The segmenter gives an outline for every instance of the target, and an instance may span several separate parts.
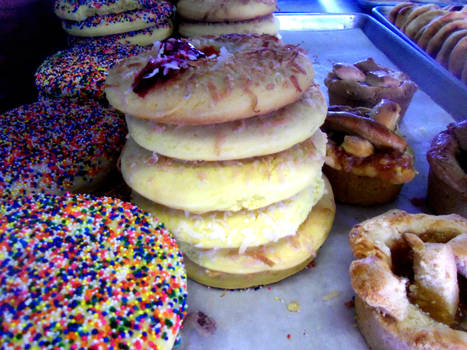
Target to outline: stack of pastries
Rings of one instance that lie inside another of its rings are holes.
[[[285,44],[273,36],[229,34],[216,37],[202,37],[191,41],[170,39],[156,45],[153,51],[129,58],[114,67],[106,80],[106,96],[112,106],[126,114],[129,136],[121,157],[121,170],[126,183],[132,188],[134,203],[156,215],[174,233],[184,254],[188,275],[199,283],[222,288],[243,288],[276,282],[303,269],[314,257],[329,233],[335,215],[335,206],[331,188],[321,172],[326,150],[326,136],[318,129],[325,119],[327,107],[319,86],[315,84],[312,63],[299,47]]]
[[[462,5],[453,5],[442,7],[442,8],[435,4],[429,4],[423,5],[410,2],[404,2],[394,7],[389,14],[389,20],[394,24],[420,47],[439,62],[443,66],[460,79],[467,84],[467,8]]]
[[[273,15],[277,5],[277,0],[204,0],[179,0],[177,4],[177,14],[179,17],[179,25],[178,30],[180,34],[185,37],[193,37],[205,35],[215,35],[233,33],[251,33],[276,35],[279,29],[278,22]]]

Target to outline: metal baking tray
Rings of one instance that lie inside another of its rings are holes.
[[[402,2],[406,2],[408,0],[358,0],[359,5],[366,10],[370,10],[374,7],[376,6],[380,6],[395,5]],[[457,3],[461,4],[463,3],[467,3],[467,1],[463,0],[454,1],[446,0],[419,0],[415,1],[411,1],[411,2],[424,4],[429,3],[446,4]]]
[[[402,209],[414,213],[422,210],[418,205],[426,194],[428,168],[426,154],[432,138],[454,120],[452,116],[456,110],[440,107],[441,103],[448,107],[454,101],[458,104],[466,101],[465,91],[461,90],[430,64],[425,57],[396,35],[371,17],[361,14],[331,15],[293,14],[277,14],[281,29],[280,34],[284,42],[298,44],[307,51],[314,64],[316,82],[320,84],[325,95],[328,95],[323,81],[335,62],[352,62],[372,56],[378,63],[407,72],[420,86],[414,97],[400,126],[400,130],[414,151],[418,173],[414,180],[404,186],[397,200],[390,204],[368,208],[343,205],[338,205],[334,225],[328,238],[319,251],[314,263],[299,273],[273,285],[253,289],[229,291],[206,287],[188,280],[188,302],[190,314],[181,332],[181,342],[176,346],[176,350],[199,350],[212,349],[235,350],[267,349],[274,350],[318,349],[322,350],[342,348],[343,343],[346,350],[367,349],[366,344],[355,323],[351,302],[354,294],[350,284],[348,269],[353,258],[348,242],[348,233],[354,224],[394,208]],[[193,316],[201,313],[205,316],[207,327],[200,325]],[[444,89],[451,89],[456,98],[449,94],[438,95]],[[441,80],[436,84],[429,84],[435,79]]]
[[[414,48],[425,56],[427,61],[432,64],[436,68],[444,72],[449,78],[453,80],[457,80],[460,86],[462,86],[465,91],[467,88],[461,81],[454,76],[445,68],[437,62],[434,58],[429,55],[422,49],[411,39],[396,26],[389,21],[388,17],[389,13],[392,8],[391,6],[377,6],[372,9],[372,13],[376,19],[380,21],[384,25],[399,36],[409,43]],[[463,115],[463,119],[467,119],[467,110]],[[464,109],[465,112],[465,106]]]

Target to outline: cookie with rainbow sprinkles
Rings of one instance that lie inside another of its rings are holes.
[[[111,40],[97,40],[80,44],[58,52],[50,56],[40,65],[35,74],[35,84],[40,94],[52,97],[75,97],[83,99],[104,99],[104,84],[109,70],[114,64],[119,62],[125,58],[142,53],[145,49],[141,46],[135,45],[127,45]]]
[[[114,170],[126,136],[126,126],[120,113],[104,107],[96,101],[82,102],[70,99],[59,99],[51,100],[44,100],[16,108],[0,115],[0,187],[0,197],[33,192],[49,192],[59,194],[66,192],[93,192],[105,183]]]
[[[186,314],[186,277],[182,256],[175,241],[162,224],[148,214],[129,203],[107,197],[66,194],[62,196],[47,194],[34,194],[5,202],[0,205],[0,344],[2,349],[171,349]]]

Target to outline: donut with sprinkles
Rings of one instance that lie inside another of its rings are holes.
[[[49,100],[45,99],[38,102],[16,108],[0,115],[0,154],[4,155],[0,159],[0,197],[9,196],[32,192],[49,192],[59,194],[66,192],[93,192],[103,184],[114,169],[126,136],[126,128],[123,118],[118,112],[104,107],[96,101],[81,102],[70,99]]]
[[[151,45],[157,41],[161,41],[169,37],[173,32],[173,22],[168,19],[160,22],[154,26],[140,30],[98,37],[88,37],[68,36],[67,41],[69,46],[71,47],[78,44],[83,44],[92,41],[99,41],[106,40],[112,42],[119,42],[124,44],[128,44],[146,46]]]
[[[114,41],[104,40],[98,40],[77,45],[71,48],[60,51],[47,58],[39,67],[35,74],[35,84],[40,94],[55,97],[76,97],[84,99],[104,99],[104,85],[109,69],[116,63],[127,57],[139,54],[145,50],[143,47],[135,45],[125,45]]]
[[[55,0],[54,5],[54,12],[59,18],[77,21],[82,21],[93,16],[124,12],[139,9],[156,7],[162,0]]]
[[[62,20],[62,26],[65,31],[71,35],[88,37],[99,36],[121,33],[138,30],[151,27],[173,16],[174,12],[174,7],[168,0],[161,0],[155,7],[148,8],[107,15],[89,17],[83,21],[78,21]]]
[[[173,237],[158,220],[129,203],[107,197],[67,194],[60,196],[49,194],[34,194],[9,200],[0,205],[0,349],[171,349],[186,313],[187,281],[182,256]]]

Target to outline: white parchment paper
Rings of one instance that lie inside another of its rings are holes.
[[[234,350],[283,349],[367,349],[366,345],[355,323],[354,309],[345,304],[352,300],[353,292],[350,285],[348,267],[353,258],[348,243],[348,233],[354,224],[393,208],[403,209],[413,213],[424,210],[411,204],[411,199],[425,197],[428,169],[426,152],[433,137],[454,120],[420,89],[416,94],[400,126],[401,131],[415,152],[416,166],[419,173],[412,182],[404,186],[398,200],[387,205],[369,208],[338,205],[334,226],[329,237],[318,253],[314,266],[276,284],[254,290],[228,291],[208,288],[190,280],[188,285],[189,291],[189,310],[193,313],[201,311],[216,323],[216,328],[212,333],[199,331],[193,322],[186,322],[181,334],[181,342],[175,349],[203,350],[218,349]],[[352,62],[372,56],[378,63],[398,69],[366,36],[360,29],[356,29],[324,31],[281,31],[283,41],[300,45],[307,50],[314,63],[317,82],[322,86],[323,92],[327,95],[323,80],[335,62]],[[297,306],[298,312],[289,311],[288,307]]]

